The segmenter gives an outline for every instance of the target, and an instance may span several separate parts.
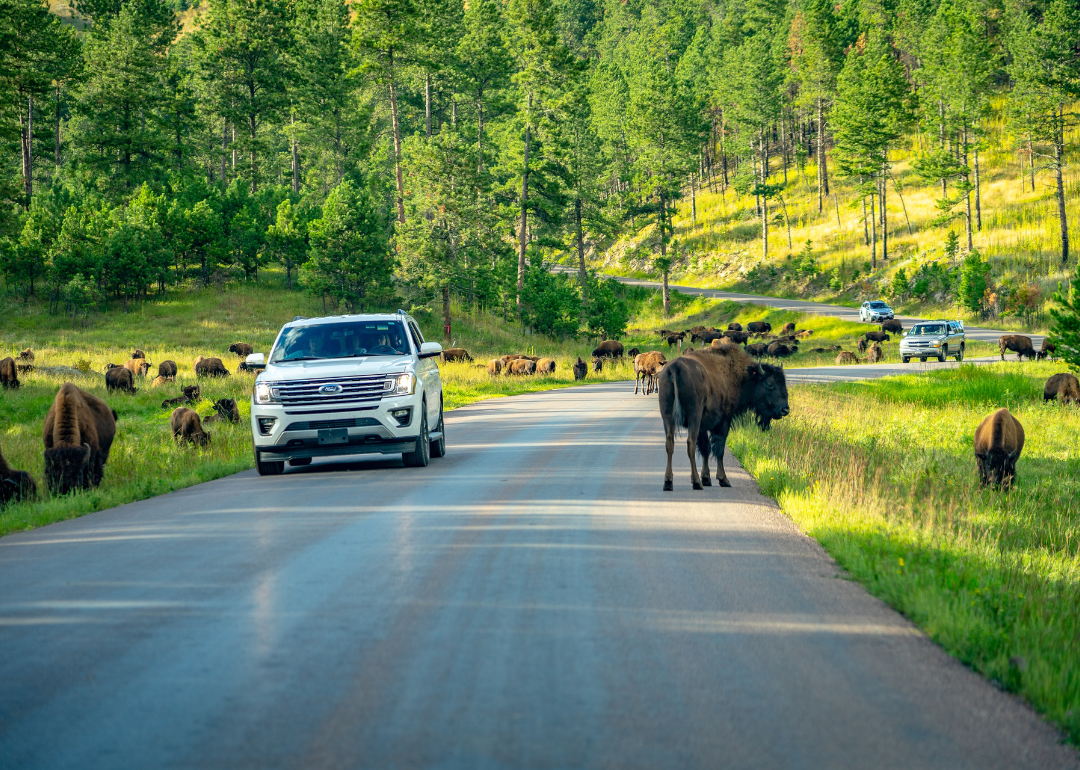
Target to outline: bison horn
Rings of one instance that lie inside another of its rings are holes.
[[[764,376],[764,370],[759,360],[758,365],[758,373],[760,376]]]

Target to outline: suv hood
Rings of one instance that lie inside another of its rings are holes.
[[[355,359],[332,359],[276,363],[267,365],[257,379],[261,381],[298,381],[396,373],[412,369],[413,360],[412,356],[369,356]]]

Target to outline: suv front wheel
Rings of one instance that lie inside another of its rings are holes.
[[[946,345],[942,347],[940,352],[938,356],[938,361],[944,363],[948,356],[948,346]]]
[[[964,347],[962,343],[954,359],[958,362],[962,362],[964,357]]]
[[[431,450],[425,399],[421,405],[420,432],[416,439],[415,447],[413,451],[402,453],[403,464],[407,467],[425,467],[429,465],[431,454]]]
[[[262,462],[259,456],[258,450],[255,450],[255,458],[258,474],[262,476],[278,475],[283,473],[285,464],[284,461],[278,461]]]

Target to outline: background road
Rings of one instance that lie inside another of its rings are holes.
[[[835,317],[846,321],[861,322],[858,309],[803,300],[787,299],[675,285],[670,285],[670,288],[686,294],[762,305],[774,308]],[[967,339],[988,342],[997,343],[1000,336],[1019,332],[964,325]],[[628,284],[658,288],[662,285],[657,282],[621,277],[615,277],[618,281]],[[896,316],[903,324],[905,331],[914,324],[929,319],[904,316]],[[1032,340],[1035,347],[1040,348],[1043,335],[1027,334]],[[874,324],[867,327],[876,329],[880,324]]]
[[[249,472],[0,540],[0,766],[7,768],[648,768],[1077,768],[1077,754],[1027,708],[948,657],[901,617],[842,576],[820,547],[797,531],[729,456],[730,489],[691,490],[686,452],[676,452],[676,492],[662,493],[663,443],[655,397],[634,397],[630,383],[614,383],[487,401],[447,414],[449,454],[426,469],[404,469],[398,459],[316,464],[266,479]]]

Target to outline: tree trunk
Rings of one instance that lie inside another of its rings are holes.
[[[425,72],[425,91],[424,95],[425,101],[425,117],[426,135],[427,139],[431,139],[432,135],[432,118],[431,95],[431,78],[430,73]]]
[[[978,146],[974,150],[974,164],[975,186],[975,213],[976,229],[981,233],[981,182],[979,156]]]
[[[824,196],[828,194],[828,181],[824,143],[824,131],[823,100],[820,96],[817,100],[817,140],[816,144],[818,173],[818,209],[820,214],[823,209]]]
[[[885,177],[885,170],[883,170],[880,181],[879,189],[882,238],[882,261],[888,260],[888,233],[887,210],[886,204],[887,200],[887,193]]]
[[[220,176],[223,188],[227,186],[226,170],[227,162],[228,127],[228,121],[224,120],[221,146],[222,152],[220,166]]]
[[[972,209],[971,192],[969,186],[970,182],[968,160],[968,132],[966,126],[962,129],[961,145],[960,150],[962,157],[962,164],[964,168],[965,195],[966,227],[967,246],[969,253],[973,248],[973,232]]]
[[[1061,262],[1062,266],[1067,266],[1069,254],[1069,240],[1064,187],[1062,171],[1064,144],[1064,122],[1062,109],[1061,119],[1054,137],[1054,157],[1056,192],[1060,225],[1062,246],[1062,252]]]
[[[61,103],[60,99],[61,93],[60,85],[56,85],[56,104],[55,127],[55,167],[59,169],[61,162]]]
[[[877,227],[875,207],[875,194],[871,191],[870,198],[870,228],[871,232],[870,236],[871,242],[871,261],[872,269],[876,269],[877,255]]]
[[[945,109],[943,100],[939,100],[939,139],[941,148],[945,149]],[[947,198],[947,180],[943,177],[941,180],[942,198]]]
[[[292,190],[294,194],[298,194],[300,186],[300,166],[298,152],[298,144],[294,136],[291,140],[291,152]],[[295,118],[293,115],[292,120],[293,125],[295,128]]]
[[[761,195],[761,213],[763,246],[762,257],[763,261],[767,259],[768,255],[768,209],[767,196]],[[759,134],[759,144],[762,156],[761,180],[763,185],[766,184],[767,176],[767,171],[765,153],[764,131]]]
[[[389,89],[391,112],[397,198],[398,223],[403,225],[405,221],[404,202],[404,190],[401,157],[401,139],[396,84],[394,78],[394,69],[393,50],[391,49],[389,56]]]
[[[692,172],[690,178],[692,211],[692,233],[696,232],[696,193],[695,176]]]
[[[527,101],[526,121],[524,143],[524,157],[520,207],[519,242],[517,292],[517,302],[519,317],[522,307],[522,296],[524,285],[527,243],[527,216],[530,144],[531,140],[530,124],[532,95],[530,94]]]
[[[478,119],[478,174],[481,174],[483,170],[483,133],[484,125],[483,106],[482,99],[477,99]]]
[[[862,198],[862,203],[864,231],[864,244],[868,246],[870,245],[870,240],[868,226],[866,199],[864,194]]]
[[[667,203],[665,190],[661,187],[660,196],[660,206],[659,219],[661,262],[663,266],[662,277],[662,289],[663,309],[664,317],[670,317],[670,293],[668,281],[669,279],[670,268],[667,263],[666,256],[667,251],[666,246],[666,207]]]
[[[575,228],[576,242],[579,260],[579,275],[582,297],[582,315],[584,316],[588,302],[587,275],[583,237],[582,212],[582,202],[579,194],[575,199]]]
[[[444,330],[444,336],[447,341],[451,341],[451,310],[449,285],[445,284],[442,288],[443,314]]]
[[[1031,187],[1033,194],[1035,191],[1035,167],[1034,160],[1033,143],[1030,132],[1028,134],[1028,157]]]
[[[22,169],[25,194],[28,200],[33,196],[32,167],[33,110],[33,98],[28,96],[27,101],[28,108],[26,125],[23,125],[21,106],[20,109],[20,121],[22,153]]]

